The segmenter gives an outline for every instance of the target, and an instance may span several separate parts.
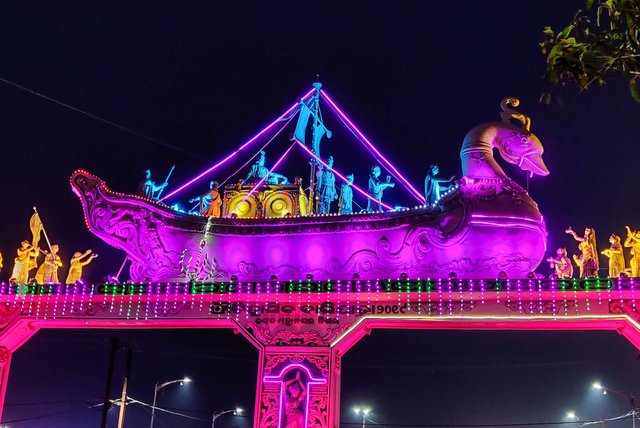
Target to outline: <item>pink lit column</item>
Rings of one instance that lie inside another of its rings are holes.
[[[8,348],[4,346],[0,346],[0,411],[0,421],[2,417],[7,386],[12,353]]]
[[[329,346],[314,347],[292,346],[267,346],[260,362],[256,403],[255,428],[284,428],[288,425],[302,424],[303,428],[320,428],[337,427],[339,423],[339,394],[340,382],[339,359],[331,357],[334,353]]]

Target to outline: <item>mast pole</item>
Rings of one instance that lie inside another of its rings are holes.
[[[310,173],[309,208],[309,214],[312,214],[316,212],[315,201],[315,188],[316,168],[317,162],[312,158],[310,162],[311,168]],[[320,91],[322,84],[317,81],[313,85],[315,91],[313,105],[313,117],[314,115],[312,143],[315,140],[315,138],[319,122],[319,107]],[[315,147],[311,146],[314,153],[319,159],[320,157],[319,144],[316,153]]]

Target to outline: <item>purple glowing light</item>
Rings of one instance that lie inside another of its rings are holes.
[[[333,168],[328,166],[325,162],[312,152],[309,148],[299,141],[295,140],[299,145],[301,147],[310,155],[317,161],[323,165],[326,168],[333,172],[340,177],[343,181],[348,182],[345,176]],[[377,200],[370,195],[362,189],[356,185],[352,183],[352,186],[360,193],[367,198],[374,202],[379,203],[384,207],[389,210],[393,210],[392,206],[387,205],[382,202]]]
[[[177,194],[201,179],[231,159],[237,155],[241,151],[258,139],[261,136],[299,107],[300,101],[304,101],[315,92],[315,89],[311,89],[297,102],[288,109],[275,120],[260,131],[253,137],[238,148],[226,157],[206,170],[199,174],[195,177],[182,185],[175,190],[164,196],[160,201],[161,202]]]
[[[283,406],[285,405],[284,396],[286,387],[284,378],[285,374],[294,368],[297,368],[305,372],[308,380],[307,383],[307,391],[305,399],[305,406],[304,410],[305,420],[305,428],[308,428],[308,414],[310,391],[310,385],[326,384],[326,379],[318,378],[314,378],[307,367],[298,363],[291,363],[283,368],[278,375],[264,376],[263,381],[271,383],[280,383],[280,397],[279,422],[278,427],[282,428],[283,424]]]
[[[264,177],[259,180],[250,190],[244,198],[236,205],[236,209],[242,205],[256,190],[259,186],[260,187],[269,176],[279,165],[286,157],[292,149],[296,144],[295,140],[294,142],[284,153],[276,162]]]
[[[427,203],[421,192],[417,191],[411,184],[395,167],[365,136],[359,129],[337,105],[329,96],[325,90],[320,90],[321,94],[327,101],[332,108],[343,120],[359,138],[358,139],[369,147],[374,153],[380,157],[387,168],[394,172],[394,173],[405,185],[413,194],[414,197],[422,204]]]

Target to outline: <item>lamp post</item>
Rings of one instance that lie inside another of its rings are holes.
[[[574,410],[568,410],[566,414],[566,418],[573,421],[579,421],[579,419],[577,415]]]
[[[218,418],[225,414],[229,413],[233,413],[234,415],[238,415],[243,413],[243,409],[241,408],[235,408],[237,409],[232,409],[219,412],[214,412],[212,416],[212,423],[211,428],[215,428],[215,423]]]
[[[180,385],[191,382],[191,378],[185,377],[183,378],[165,382],[160,384],[156,383],[154,389],[154,395],[153,399],[151,417],[150,428],[154,428],[154,423],[156,403],[157,395],[158,392],[169,385],[176,383],[180,383]]]
[[[609,388],[604,386],[599,382],[595,381],[592,385],[592,388],[598,390],[602,391],[603,395],[605,395],[609,393],[613,393],[617,395],[622,398],[630,404],[631,408],[632,424],[632,428],[636,428],[636,415],[637,415],[634,395],[630,393]]]
[[[353,410],[356,415],[358,415],[362,414],[362,428],[366,428],[366,419],[367,415],[371,412],[371,409],[367,407],[365,408],[355,407]]]

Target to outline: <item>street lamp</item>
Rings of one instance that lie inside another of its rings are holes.
[[[366,419],[367,415],[371,412],[371,410],[368,406],[364,408],[356,407],[352,409],[356,415],[358,415],[362,414],[362,428],[366,428]]]
[[[154,389],[154,395],[153,399],[151,417],[150,428],[154,428],[154,423],[156,403],[157,395],[158,392],[169,385],[176,383],[182,384],[191,382],[191,378],[185,377],[183,378],[165,382],[160,384],[156,383]]]
[[[217,419],[223,415],[228,413],[232,413],[235,415],[239,415],[243,413],[243,409],[241,408],[234,408],[236,409],[232,409],[219,412],[214,412],[212,416],[212,423],[211,428],[215,428],[215,423]]]
[[[602,391],[603,396],[611,393],[617,395],[626,401],[631,405],[632,428],[636,428],[636,418],[637,414],[634,395],[630,393],[613,389],[604,386],[599,382],[597,381],[592,384],[592,388],[598,390]]]
[[[579,421],[579,419],[576,414],[575,411],[571,410],[566,413],[566,418],[570,420]]]

